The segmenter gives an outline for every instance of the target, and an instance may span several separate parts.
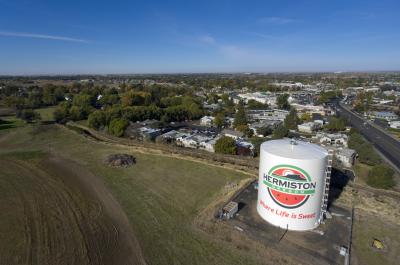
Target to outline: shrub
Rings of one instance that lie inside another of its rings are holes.
[[[94,112],[89,115],[88,120],[89,127],[96,129],[100,129],[105,127],[106,125],[106,115],[103,111],[99,111],[99,110]]]
[[[286,126],[283,125],[279,125],[273,132],[273,138],[276,139],[280,139],[287,136],[289,132],[289,131]]]
[[[215,152],[218,153],[235,155],[237,150],[235,140],[229,137],[225,136],[217,140],[215,146]]]
[[[31,121],[39,120],[41,119],[40,114],[32,109],[24,109],[17,112],[17,117],[18,117],[28,122],[33,122]]]
[[[367,178],[367,184],[372,187],[384,189],[388,189],[393,187],[395,184],[395,182],[393,178],[394,171],[389,166],[385,165],[375,165],[370,171]]]
[[[378,154],[376,153],[371,144],[364,140],[364,138],[358,133],[352,133],[348,142],[349,148],[355,149],[357,152],[359,157],[359,161],[366,164],[371,165],[376,165],[382,162],[382,161]]]
[[[110,133],[118,137],[120,137],[124,134],[125,130],[129,124],[129,123],[127,120],[118,118],[116,119],[111,120],[109,127],[109,129],[108,129]]]

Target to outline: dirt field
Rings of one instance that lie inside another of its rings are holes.
[[[97,180],[93,175],[74,163],[57,157],[50,157],[39,155],[32,156],[28,153],[16,153],[0,157],[0,209],[2,213],[7,213],[7,218],[0,218],[0,264],[145,264],[140,249],[132,230],[126,217],[119,205],[107,191],[102,183]]]

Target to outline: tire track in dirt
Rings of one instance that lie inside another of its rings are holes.
[[[20,255],[24,256],[24,263],[18,264],[75,264],[79,265],[90,264],[146,264],[140,248],[127,218],[120,206],[108,191],[100,179],[93,175],[85,169],[71,161],[67,161],[58,157],[51,157],[36,165],[29,162],[6,159],[0,160],[0,167],[12,167],[19,175],[7,178],[24,210],[20,220],[24,223],[24,242],[26,252]],[[20,182],[31,183],[28,188]]]

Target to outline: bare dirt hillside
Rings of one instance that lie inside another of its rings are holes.
[[[0,157],[0,210],[7,218],[0,218],[0,264],[80,264],[145,264],[140,248],[126,216],[119,205],[105,187],[101,180],[74,162],[56,157],[46,157],[35,161],[10,157]]]

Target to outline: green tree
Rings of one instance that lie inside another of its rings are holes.
[[[347,122],[343,117],[339,118],[333,117],[329,117],[328,122],[328,124],[324,127],[329,131],[334,132],[343,131],[345,130]]]
[[[284,125],[279,125],[273,132],[273,139],[280,139],[285,137],[288,136],[289,131],[287,127]]]
[[[54,116],[55,121],[59,123],[64,123],[67,121],[69,114],[69,105],[67,102],[64,102],[60,103],[54,112],[53,116]]]
[[[85,108],[87,107],[94,106],[95,98],[93,95],[85,94],[76,94],[78,95],[74,95],[72,103],[75,106],[77,106],[81,108]]]
[[[367,178],[367,184],[372,187],[384,189],[388,189],[393,187],[395,186],[395,182],[393,177],[394,171],[389,167],[386,165],[382,164],[380,165],[375,165],[370,171]]]
[[[349,148],[355,149],[356,150],[358,154],[358,158],[360,162],[370,165],[376,165],[381,163],[382,161],[380,157],[376,152],[371,144],[364,139],[360,134],[355,132],[351,134],[348,143]]]
[[[124,133],[126,128],[128,127],[129,123],[128,121],[124,119],[118,118],[119,119],[114,119],[110,122],[108,130],[109,130],[109,132],[115,136],[119,137],[123,136]]]
[[[211,93],[207,95],[207,103],[209,104],[213,104],[218,103],[218,99],[219,99],[218,95],[215,93]]]
[[[88,123],[89,127],[96,129],[100,129],[105,127],[107,122],[107,118],[105,113],[103,111],[97,110],[89,115],[88,119]]]
[[[268,109],[268,104],[264,104],[260,102],[256,101],[252,99],[250,100],[249,100],[247,105],[248,109],[256,110],[263,109]]]
[[[282,94],[277,97],[277,104],[279,109],[289,110],[290,108],[290,104],[288,102],[289,94],[285,94],[287,93],[283,94]]]
[[[310,114],[308,113],[303,113],[301,116],[301,120],[305,122],[309,122],[312,121],[312,118]]]
[[[230,137],[224,136],[222,137],[216,141],[215,146],[215,151],[216,153],[227,154],[235,155],[237,150],[236,144],[235,140]]]
[[[216,127],[221,128],[224,126],[225,122],[225,117],[222,113],[218,113],[215,117],[213,121],[213,123]]]
[[[263,135],[264,137],[270,135],[273,131],[270,127],[266,126],[262,127],[256,129],[258,130],[256,130],[258,135]]]
[[[229,95],[227,94],[223,94],[221,97],[223,104],[227,107],[233,107],[234,105],[233,101],[229,99]]]
[[[247,124],[245,125],[240,125],[235,129],[238,131],[242,132],[245,136],[250,138],[251,137],[254,135],[253,129],[252,131]]]
[[[24,109],[17,112],[17,117],[21,118],[22,119],[27,122],[31,122],[40,120],[40,114],[32,109]]]
[[[235,113],[234,122],[233,124],[234,128],[238,128],[238,127],[243,125],[247,125],[248,121],[247,122],[247,117],[245,112],[244,107],[241,103],[240,105],[239,103],[237,112]]]
[[[297,130],[297,125],[300,124],[300,120],[297,114],[297,112],[295,108],[291,108],[289,113],[286,117],[284,121],[284,124],[287,129]]]
[[[336,97],[340,97],[342,96],[342,92],[340,90],[336,90],[334,91],[325,91],[320,94],[317,101],[317,104],[321,104],[328,103],[331,99]]]

